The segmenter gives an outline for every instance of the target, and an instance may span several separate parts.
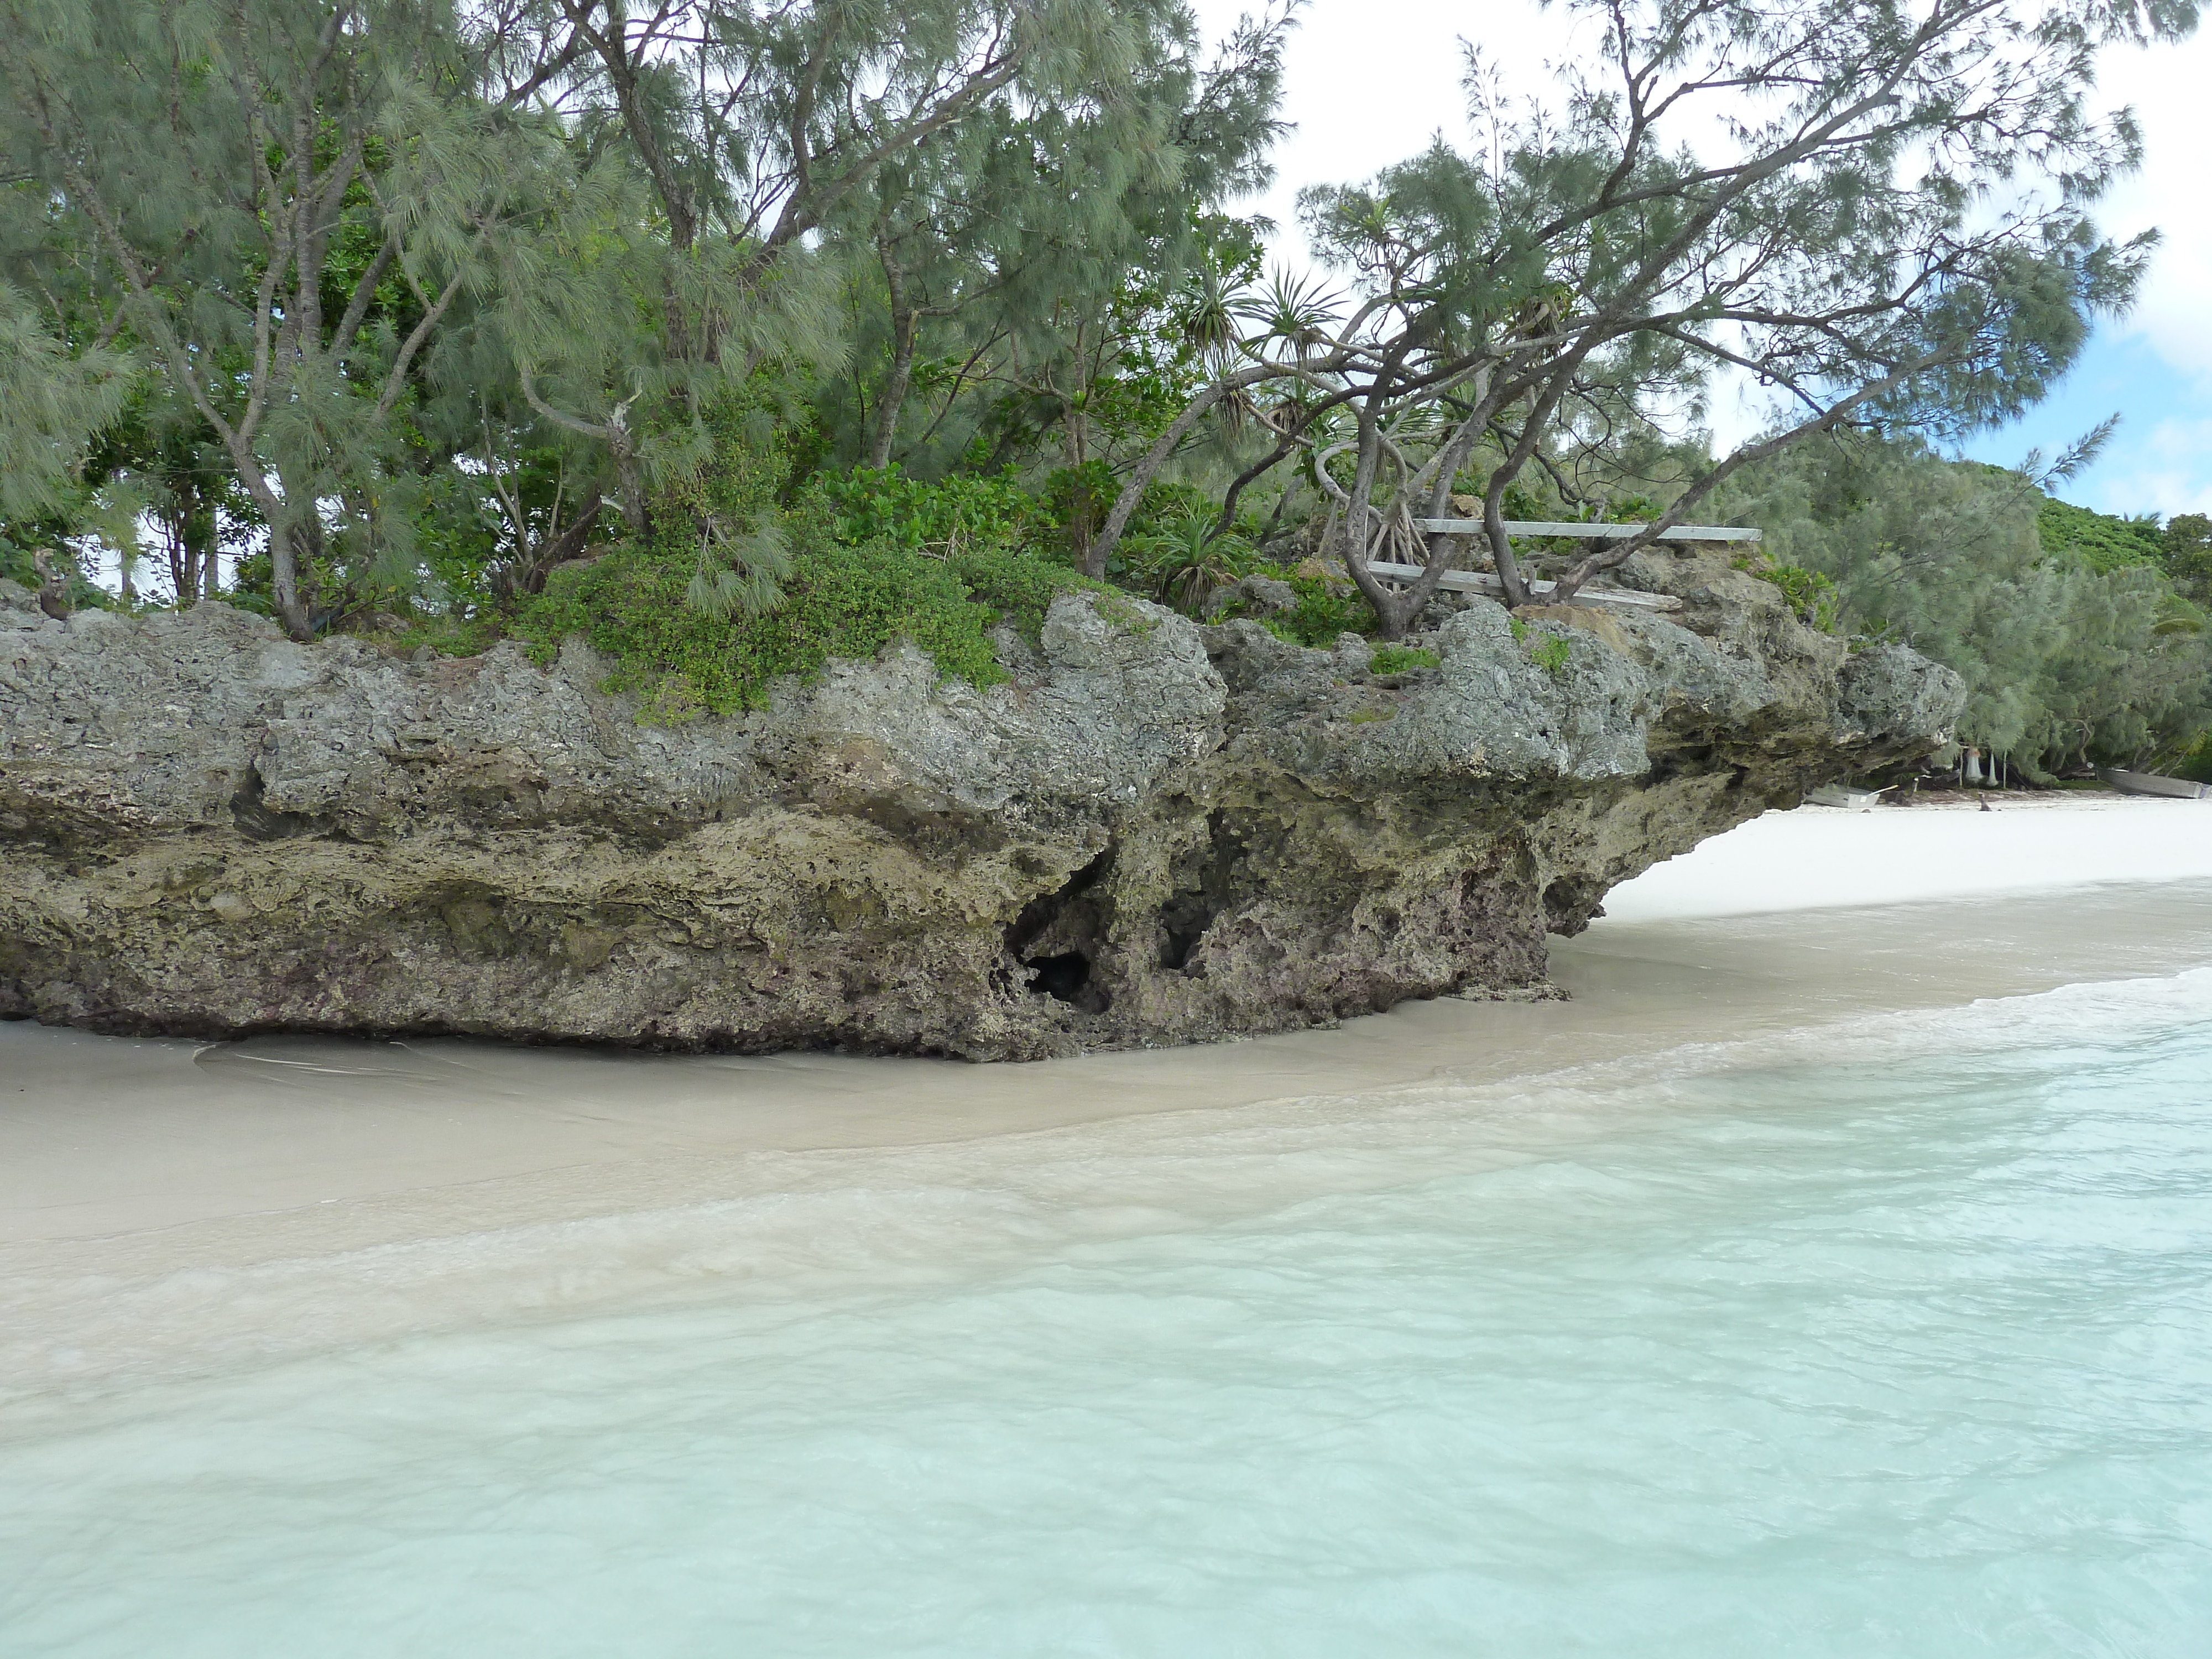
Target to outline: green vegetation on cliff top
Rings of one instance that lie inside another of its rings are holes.
[[[830,659],[866,660],[903,641],[930,654],[941,675],[984,688],[1006,680],[992,635],[1003,620],[1035,640],[1054,598],[1088,588],[1107,596],[1125,623],[1136,615],[1117,592],[1020,544],[1034,522],[1036,503],[1006,479],[962,478],[921,485],[891,466],[817,483],[787,509],[787,459],[747,445],[730,418],[721,443],[681,501],[656,500],[652,534],[627,537],[597,559],[560,566],[507,626],[546,661],[570,635],[581,636],[615,663],[605,689],[644,694],[642,718],[661,723],[764,707],[776,679],[814,677]],[[748,594],[744,583],[750,577],[774,581],[771,594]]]
[[[2136,155],[2125,124],[2087,118],[2098,42],[2186,35],[2197,12],[2030,0],[1950,8],[1900,30],[1890,9],[1798,0],[1682,17],[1660,0],[1623,0],[1600,57],[1557,72],[1507,59],[1469,106],[1474,143],[1437,142],[1366,179],[1302,182],[1300,223],[1322,276],[1264,270],[1268,224],[1231,210],[1271,178],[1294,3],[1264,8],[1210,43],[1184,0],[918,0],[860,9],[822,0],[361,6],[329,0],[12,0],[0,66],[0,571],[44,586],[47,605],[186,605],[221,592],[306,641],[337,632],[449,650],[590,638],[656,720],[757,707],[775,681],[910,640],[947,676],[991,684],[1000,620],[1033,633],[1058,594],[1138,592],[1200,617],[1252,614],[1281,637],[1325,648],[1345,631],[1408,640],[1434,620],[1419,586],[1346,580],[1349,568],[1443,555],[1415,526],[1439,495],[1498,501],[1512,519],[1637,521],[1660,511],[1768,527],[1773,580],[1806,621],[1859,640],[1904,639],[1966,675],[1974,695],[1961,735],[2048,769],[2179,755],[2212,720],[2205,638],[2212,526],[2112,519],[2043,498],[2026,474],[1948,472],[1931,446],[2002,424],[2039,399],[2140,283],[2148,244],[2106,235],[2093,210]],[[1563,536],[1486,550],[1504,593],[1540,574],[1564,599],[1633,550]],[[1722,373],[1790,392],[1733,448],[1684,422]],[[1663,80],[1685,134],[1753,101],[1761,120],[1698,156],[1617,111]],[[1266,604],[1237,590],[1262,575],[1290,585]]]

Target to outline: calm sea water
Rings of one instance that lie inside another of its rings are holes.
[[[762,1199],[682,1220],[688,1300],[637,1311],[444,1332],[229,1375],[21,1402],[0,1415],[0,1653],[51,1656],[2200,1656],[2212,1651],[2212,973],[1861,1024],[1751,1053],[1713,1051],[1501,1091],[1426,1090],[878,1158],[791,1200],[763,1231]],[[779,1253],[807,1231],[836,1235],[805,1275],[778,1277]]]

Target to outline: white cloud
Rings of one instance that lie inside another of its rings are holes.
[[[2133,435],[2123,453],[2103,463],[2099,469],[2096,493],[2110,511],[2138,512],[2154,511],[2166,516],[2185,513],[2212,513],[2212,476],[2208,476],[2206,458],[2212,455],[2212,417],[2178,417],[2160,421],[2139,435]]]
[[[1495,0],[1479,7],[1429,0],[1311,0],[1291,38],[1286,60],[1286,115],[1297,127],[1276,149],[1278,185],[1244,210],[1263,212],[1279,223],[1278,252],[1285,259],[1303,261],[1304,244],[1294,219],[1297,191],[1307,185],[1355,182],[1423,149],[1439,131],[1455,146],[1464,146],[1468,135],[1461,39],[1472,39],[1491,59],[1536,67],[1570,51],[1572,15],[1563,8],[1541,9],[1531,0]],[[1241,15],[1258,12],[1261,0],[1193,0],[1202,31],[1212,39],[1225,34]],[[1525,89],[1538,91],[1540,76],[1529,76]]]
[[[2123,326],[2123,332],[2138,336],[2175,368],[2212,377],[2212,186],[2207,183],[2207,88],[2212,87],[2212,30],[2178,46],[2114,49],[2105,58],[2102,90],[2111,104],[2132,106],[2142,125],[2146,144],[2145,167],[2114,190],[2098,216],[2110,233],[2128,235],[2154,226],[2163,233],[2163,244],[2154,255],[2138,307]]]

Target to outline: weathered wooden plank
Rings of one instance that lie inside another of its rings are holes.
[[[1644,528],[1640,525],[1506,520],[1504,526],[1510,537],[1561,537],[1587,539],[1624,539]],[[1661,532],[1657,540],[1680,542],[1758,542],[1764,534],[1759,528],[1680,526]],[[1484,533],[1481,520],[1463,519],[1417,519],[1412,521],[1417,529],[1430,533],[1477,535]]]
[[[1659,611],[1679,611],[1683,603],[1674,597],[1626,589],[1585,587],[1574,596],[1573,604]],[[1438,585],[1449,591],[1478,592],[1494,598],[1504,592],[1500,579],[1490,573],[1446,571]],[[1422,574],[1422,567],[1384,562],[1370,562],[1369,571],[1384,580],[1410,585]],[[1555,590],[1556,583],[1537,580],[1525,584],[1532,597],[1540,599]]]

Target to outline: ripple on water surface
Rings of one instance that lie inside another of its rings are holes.
[[[1738,1054],[1665,1073],[1554,1079],[1540,1098],[1444,1091],[1317,1103],[1176,1141],[1155,1124],[963,1149],[975,1209],[885,1183],[842,1194],[845,1220],[911,1250],[986,1221],[1025,1246],[774,1295],[757,1283],[681,1307],[417,1338],[215,1380],[155,1385],[19,1414],[0,1456],[0,1650],[12,1656],[952,1655],[2175,1655],[2212,1652],[2212,975],[1856,1026],[1747,1067]],[[1142,1214],[1054,1233],[1052,1194],[1127,1185]],[[1223,1158],[1288,1171],[1269,1203],[1218,1203]]]

